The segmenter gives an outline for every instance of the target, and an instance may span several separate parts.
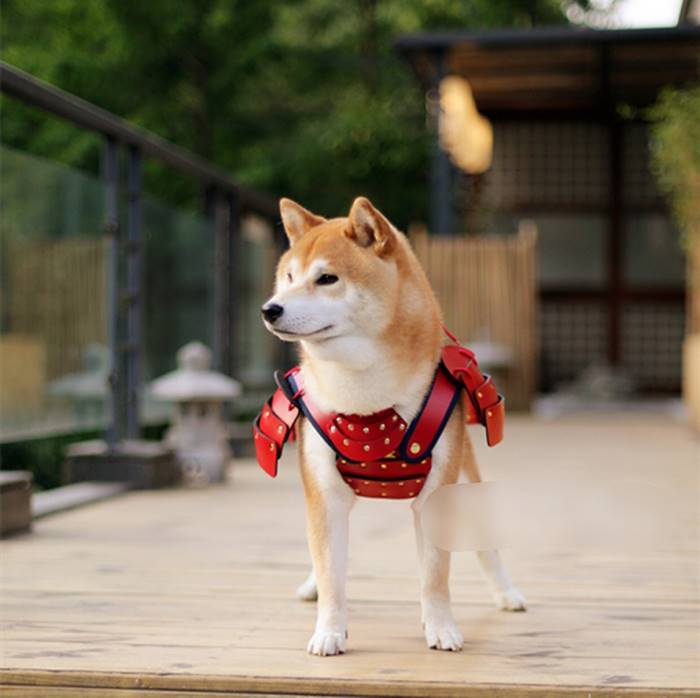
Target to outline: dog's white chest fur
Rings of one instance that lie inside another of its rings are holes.
[[[343,352],[348,361],[329,361],[319,360],[317,348],[307,350],[313,359],[313,365],[302,365],[306,390],[315,403],[322,409],[339,413],[367,415],[392,407],[409,423],[415,416],[431,383],[436,366],[424,361],[416,365],[408,377],[392,365],[377,347],[366,341],[361,342],[357,341],[340,340],[347,345]]]

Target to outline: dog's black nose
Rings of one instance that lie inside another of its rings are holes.
[[[275,303],[263,306],[261,310],[263,316],[268,323],[274,324],[278,318],[282,316],[284,312],[284,308],[281,306]]]

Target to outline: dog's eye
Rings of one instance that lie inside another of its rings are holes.
[[[317,278],[316,283],[318,285],[330,285],[336,283],[338,280],[338,276],[331,274],[323,274]]]

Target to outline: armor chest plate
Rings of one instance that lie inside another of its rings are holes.
[[[266,403],[254,426],[254,441],[259,464],[271,476],[276,476],[279,457],[286,441],[293,436],[294,425],[300,413],[306,417],[319,435],[336,454],[336,464],[341,476],[357,495],[378,498],[411,498],[417,496],[423,487],[432,465],[431,454],[462,392],[466,392],[466,423],[480,423],[485,427],[488,445],[493,446],[503,438],[504,404],[489,375],[480,373],[473,352],[455,343],[444,348],[431,385],[415,418],[409,425],[392,407],[370,415],[344,415],[320,410],[305,393],[303,379],[299,366],[282,375],[275,374],[279,388]]]
[[[432,460],[429,456],[416,463],[411,463],[395,458],[389,458],[377,461],[368,461],[352,462],[340,457],[336,459],[337,468],[344,479],[357,495],[375,498],[390,498],[397,499],[412,498],[418,495],[423,487],[432,465]]]

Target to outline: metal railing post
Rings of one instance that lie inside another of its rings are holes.
[[[120,315],[120,256],[118,212],[119,171],[118,156],[118,145],[114,138],[106,137],[103,148],[101,165],[105,196],[105,212],[104,231],[107,238],[106,244],[107,248],[107,332],[111,366],[108,380],[109,402],[111,413],[105,436],[109,449],[114,450],[118,442],[123,438],[124,416],[120,397],[122,385],[121,360],[121,349],[122,345]]]
[[[141,327],[142,311],[141,267],[143,246],[142,239],[141,176],[141,150],[135,146],[129,146],[127,193],[128,197],[126,255],[126,380],[126,438],[135,439],[139,437],[139,418],[141,389],[142,347]]]
[[[211,251],[210,265],[211,271],[211,296],[209,316],[210,332],[210,341],[212,352],[212,362],[215,370],[220,370],[221,360],[221,320],[220,316],[221,304],[221,296],[219,263],[220,245],[218,229],[220,227],[218,205],[219,192],[215,186],[208,186],[204,193],[204,212],[207,222],[208,243]]]
[[[236,194],[224,194],[214,186],[205,191],[205,211],[209,225],[209,231],[213,254],[212,350],[214,369],[232,376],[233,364],[232,334],[233,330],[233,288],[234,284],[233,261],[235,253],[233,247],[238,228],[238,207]]]
[[[227,213],[227,252],[228,256],[227,299],[227,375],[235,375],[239,365],[239,345],[236,340],[239,336],[239,318],[236,313],[240,295],[240,286],[239,241],[241,217],[239,195],[237,191],[233,190],[226,195]]]

